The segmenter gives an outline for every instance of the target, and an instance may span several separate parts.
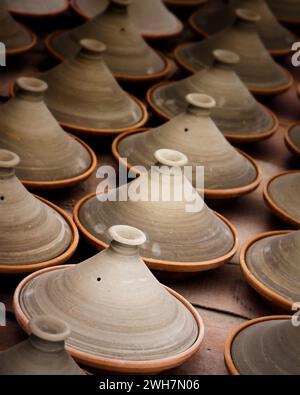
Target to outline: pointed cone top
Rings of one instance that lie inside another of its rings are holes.
[[[300,16],[299,1],[297,0],[267,0],[268,3],[270,7],[278,19],[284,22],[294,24],[299,24],[300,22]]]

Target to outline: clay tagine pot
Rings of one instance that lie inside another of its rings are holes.
[[[42,268],[59,264],[64,262],[72,256],[76,249],[79,237],[76,227],[72,220],[59,208],[41,198],[37,198],[28,192],[15,175],[15,169],[18,165],[20,160],[18,156],[10,151],[0,150],[0,232],[1,236],[0,243],[0,273],[20,273],[34,271]]]
[[[180,45],[175,51],[175,55],[176,59],[181,66],[193,73],[211,66],[214,60],[213,55],[213,50],[220,48],[230,50],[238,54],[240,58],[240,62],[235,65],[235,70],[245,84],[252,93],[260,95],[273,95],[281,93],[289,89],[293,82],[293,78],[291,74],[274,61],[263,44],[256,30],[256,24],[260,19],[259,15],[247,9],[236,9],[236,20],[233,25],[217,33],[202,41],[194,43]]]
[[[276,231],[257,235],[243,247],[241,254],[241,269],[248,283],[264,297],[269,302],[282,309],[292,311],[294,303],[297,303],[300,299],[300,231],[293,232],[281,231]]]
[[[298,122],[293,124],[288,128],[287,129],[285,133],[285,142],[287,146],[290,150],[293,153],[298,156],[300,156],[300,123]]]
[[[69,6],[68,0],[53,0],[49,1],[33,0],[9,0],[9,10],[14,14],[26,17],[42,17],[55,16],[66,11]]]
[[[15,172],[25,185],[37,189],[49,189],[60,188],[77,184],[89,177],[95,169],[97,164],[97,158],[91,149],[83,142],[68,135],[59,125],[44,103],[43,96],[48,88],[46,83],[36,78],[22,77],[17,80],[15,97],[0,106],[0,146],[5,149],[10,150],[18,154],[22,160]]]
[[[62,126],[81,133],[93,135],[118,133],[138,128],[145,124],[148,118],[147,110],[139,100],[128,94],[122,89],[107,67],[103,59],[106,48],[104,44],[92,39],[84,39],[80,41],[81,49],[76,57],[66,61],[42,75],[41,79],[48,83],[49,88],[44,97],[47,105],[55,117]]]
[[[116,78],[132,82],[137,82],[150,81],[163,78],[169,74],[171,70],[171,63],[164,55],[159,54],[146,43],[128,13],[128,7],[131,4],[131,0],[111,0],[109,5],[105,12],[73,30],[65,32],[53,33],[46,39],[46,44],[50,52],[60,60],[71,58],[76,55],[80,47],[80,40],[87,38],[99,40],[103,42],[107,47],[107,51],[103,55],[105,62]]]
[[[203,10],[196,11],[190,18],[189,22],[194,31],[201,35],[208,36],[233,25],[235,18],[235,9],[239,8],[243,8],[259,14],[261,18],[256,24],[256,28],[263,43],[273,56],[282,56],[287,55],[291,52],[291,48],[293,44],[297,39],[295,35],[279,23],[267,4],[264,0],[231,0],[227,6],[220,0],[215,0],[215,11],[203,14]]]
[[[225,362],[229,372],[233,375],[300,375],[300,332],[299,325],[293,324],[293,317],[289,316],[270,316],[248,321],[237,328],[230,336],[227,340],[225,348]]]
[[[126,157],[129,167],[144,166],[149,170],[153,164],[153,157],[155,152],[162,147],[166,147],[183,152],[189,159],[189,166],[204,166],[205,196],[212,199],[237,197],[249,193],[257,188],[261,180],[260,171],[254,160],[236,150],[225,138],[218,129],[210,117],[210,112],[215,106],[216,102],[212,97],[202,94],[188,94],[186,98],[187,108],[182,114],[158,128],[140,133],[127,133],[120,136],[113,145],[113,153],[118,162]],[[195,188],[197,181],[195,171],[191,180]]]
[[[267,0],[267,2],[277,18],[281,21],[285,23],[292,24],[300,24],[300,1],[298,0]]]
[[[162,0],[133,0],[128,12],[134,23],[145,39],[164,39],[173,37],[179,35],[183,29],[183,24],[176,16],[169,11]],[[71,4],[75,11],[86,19],[91,19],[104,11],[109,3],[109,0],[72,0]]]
[[[284,221],[300,229],[300,198],[299,200],[300,192],[300,171],[289,171],[291,172],[282,173],[275,176],[269,181],[264,190],[264,197],[266,202],[275,214]]]
[[[128,185],[124,185],[116,190],[111,189],[106,197],[98,188],[98,193],[87,196],[78,203],[74,210],[74,218],[81,232],[91,244],[100,249],[106,248],[109,244],[109,238],[106,231],[110,226],[115,225],[121,221],[127,225],[134,226],[144,229],[148,237],[147,242],[143,247],[143,258],[151,269],[172,274],[177,273],[190,274],[219,267],[231,259],[237,251],[237,235],[235,229],[226,219],[210,210],[185,176],[182,167],[188,163],[186,156],[179,152],[172,150],[164,149],[156,152],[153,161],[153,165],[158,164],[151,171],[145,172],[142,179],[149,187],[142,198],[138,199],[133,192],[141,188],[141,176],[137,178]],[[170,172],[170,177],[164,177],[166,172]],[[157,196],[154,191],[160,191]]]
[[[27,331],[29,320],[36,315],[49,314],[64,318],[71,328],[71,335],[67,341],[67,350],[79,363],[96,368],[123,373],[156,373],[182,364],[198,350],[204,335],[203,321],[197,312],[186,300],[176,293],[162,286],[156,279],[139,256],[139,248],[146,240],[144,233],[137,229],[126,226],[115,226],[109,229],[108,236],[112,242],[107,250],[76,266],[57,267],[50,270],[39,271],[35,276],[27,277],[17,288],[14,298],[14,305],[17,318],[22,327]]]
[[[241,143],[245,143],[263,140],[272,136],[276,131],[278,127],[278,119],[270,110],[258,103],[238,76],[234,70],[234,66],[239,62],[239,56],[230,51],[217,49],[213,51],[214,62],[208,69],[204,69],[189,77],[180,81],[160,84],[156,85],[148,90],[147,99],[152,109],[162,118],[168,120],[186,110],[187,104],[185,98],[187,94],[198,92],[210,95],[216,100],[216,107],[212,109],[211,116],[218,127],[228,140]]]
[[[68,354],[64,348],[66,339],[70,336],[70,329],[64,322],[51,316],[37,316],[29,322],[29,327],[30,337],[26,340],[5,351],[0,352],[0,375],[85,375],[82,370]]]

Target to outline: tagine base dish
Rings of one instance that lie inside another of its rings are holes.
[[[285,133],[285,142],[290,151],[294,154],[300,157],[300,123],[298,122],[296,123],[294,123],[288,127]],[[296,134],[297,132],[298,134],[299,143],[297,144],[296,140],[295,142]],[[295,136],[292,135],[295,134]]]

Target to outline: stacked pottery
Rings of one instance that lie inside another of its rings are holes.
[[[114,226],[109,231],[109,236],[112,240],[109,249],[76,266],[58,267],[38,273],[23,280],[16,290],[14,301],[17,318],[23,328],[28,331],[28,324],[31,318],[43,314],[49,314],[65,320],[71,328],[71,335],[67,340],[67,349],[78,362],[95,368],[124,373],[154,373],[180,365],[193,355],[198,350],[204,336],[204,326],[200,316],[188,302],[173,291],[165,288],[156,280],[139,256],[138,247],[144,243],[146,238],[142,231],[128,226]]]
[[[56,318],[49,316],[40,316],[30,320],[29,327],[30,337],[26,340],[5,351],[0,352],[0,375],[84,375],[84,373],[71,357],[67,353],[64,348],[66,339],[70,336],[70,329],[64,322]]]
[[[275,115],[259,103],[255,99],[235,72],[234,67],[239,61],[239,56],[230,51],[217,49],[213,51],[214,63],[207,69],[205,69],[187,78],[177,82],[166,83],[154,86],[148,92],[147,98],[150,105],[155,112],[164,119],[168,120],[186,110],[188,104],[185,99],[186,95],[192,93],[204,93],[212,96],[216,101],[216,107],[212,109],[211,115],[213,120],[220,129],[223,134],[231,141],[244,143],[262,140],[271,137],[278,127],[278,121]]]
[[[59,125],[44,103],[43,96],[48,88],[46,83],[34,78],[25,77],[17,79],[15,97],[0,106],[0,148],[12,151],[19,155],[21,161],[16,170],[17,175],[25,185],[36,188],[49,189],[74,185],[88,178],[96,168],[97,161],[94,153],[85,143],[68,135]]]
[[[132,21],[128,13],[128,7],[131,3],[131,0],[112,0],[104,13],[97,16],[84,24],[73,30],[62,33],[55,33],[49,36],[47,40],[48,49],[58,58],[62,60],[73,57],[77,53],[80,48],[80,40],[86,37],[92,39],[100,40],[107,46],[107,50],[103,56],[106,63],[110,69],[117,78],[129,81],[149,81],[162,78],[170,72],[170,64],[165,56],[157,53],[146,43]]]
[[[236,13],[236,20],[233,25],[219,32],[200,42],[180,45],[175,52],[176,59],[181,66],[193,73],[208,67],[214,62],[213,53],[214,49],[224,49],[231,50],[240,56],[240,62],[235,65],[235,70],[244,83],[246,84],[250,91],[256,94],[267,95],[279,94],[285,91],[292,85],[293,80],[292,75],[274,61],[263,44],[256,30],[256,22],[260,19],[259,15],[247,9],[239,9],[235,11]]]
[[[10,12],[14,13],[14,14],[26,17],[38,17],[55,16],[66,11],[69,5],[67,0],[53,0],[49,1],[31,0],[9,0],[9,8]]]
[[[228,142],[218,129],[210,117],[210,111],[214,109],[216,104],[212,97],[202,94],[189,94],[186,98],[186,111],[160,127],[141,133],[127,133],[120,136],[114,143],[114,152],[117,159],[126,158],[130,167],[141,165],[149,169],[153,163],[153,157],[155,152],[162,147],[166,147],[183,152],[189,159],[189,166],[195,167],[204,166],[205,196],[209,198],[231,198],[246,194],[257,188],[260,182],[260,172],[254,161],[246,155],[239,152]],[[191,181],[196,188],[197,179],[194,171]]]
[[[299,0],[267,0],[268,3],[270,7],[278,19],[283,22],[291,24],[299,24],[300,22],[300,4]]]
[[[29,272],[42,268],[63,263],[72,256],[76,249],[78,242],[78,232],[73,222],[62,210],[50,203],[40,198],[35,197],[28,192],[15,175],[15,169],[19,163],[19,159],[17,155],[9,151],[4,150],[0,150],[0,188],[1,192],[0,201],[0,273],[16,273]]]

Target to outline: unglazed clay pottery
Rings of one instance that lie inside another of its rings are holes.
[[[300,198],[299,200],[300,192],[300,171],[289,171],[291,172],[282,173],[275,176],[269,181],[264,190],[264,198],[269,207],[284,221],[300,229]]]
[[[37,316],[29,322],[29,327],[30,337],[26,340],[5,351],[0,352],[0,375],[84,375],[84,372],[80,368],[64,349],[65,341],[70,335],[70,328],[61,320],[51,316]]]
[[[144,38],[155,39],[169,38],[180,34],[183,29],[183,24],[178,18],[167,9],[162,0],[133,0],[128,12],[134,23]],[[72,0],[71,4],[76,12],[88,19],[92,18],[104,11],[109,3],[109,0]]]
[[[57,15],[66,11],[69,5],[67,0],[52,0],[48,1],[34,0],[9,0],[8,3],[9,9],[12,13],[26,17],[39,17],[52,16]]]
[[[103,55],[106,49],[105,45],[95,40],[84,38],[81,42],[81,50],[75,58],[66,61],[42,75],[41,79],[48,83],[49,88],[44,97],[46,104],[60,124],[65,127],[82,133],[91,135],[117,133],[141,127],[147,121],[148,115],[145,106],[137,99],[129,95],[120,87],[103,60]]]
[[[243,248],[241,254],[241,269],[248,283],[264,297],[268,301],[278,307],[287,311],[293,309],[293,305],[300,300],[300,231],[293,232],[281,231],[275,231],[258,235],[247,243]]]
[[[285,133],[285,141],[287,146],[290,150],[293,153],[298,156],[300,156],[300,122],[292,124],[289,128],[288,127]]]
[[[298,0],[267,0],[267,2],[277,18],[281,21],[286,23],[295,24],[299,24],[300,22],[300,1]]]
[[[212,109],[211,115],[213,120],[220,129],[223,134],[231,141],[245,143],[263,140],[272,136],[276,131],[278,127],[278,119],[270,110],[258,103],[238,76],[234,70],[234,66],[239,62],[239,56],[230,51],[224,50],[213,50],[214,63],[207,69],[204,69],[189,77],[180,81],[160,84],[150,88],[147,94],[147,100],[154,111],[163,119],[168,120],[186,110],[188,104],[185,99],[187,94],[198,92],[210,95],[216,100],[216,107]]]
[[[143,258],[151,269],[165,272],[186,273],[194,273],[215,268],[220,266],[231,259],[237,250],[237,235],[235,230],[227,220],[210,210],[185,176],[181,167],[187,164],[187,157],[178,151],[164,149],[156,152],[152,165],[159,164],[127,185],[124,185],[116,190],[110,190],[107,197],[98,189],[98,193],[87,196],[78,203],[74,210],[74,218],[82,233],[92,245],[100,249],[106,248],[109,243],[109,238],[105,230],[121,221],[127,225],[143,228],[147,235],[147,242],[143,247]],[[141,182],[145,182],[150,187],[143,190],[143,197],[138,199],[133,192],[141,189]],[[164,177],[169,170],[171,177]],[[154,191],[159,191],[157,196]]]
[[[233,25],[235,18],[234,10],[237,8],[242,8],[250,10],[259,14],[261,18],[256,24],[256,28],[263,43],[273,56],[281,56],[289,54],[293,44],[297,39],[296,35],[291,32],[280,24],[275,17],[267,4],[264,0],[231,0],[228,5],[225,6],[221,0],[215,0],[217,10],[204,15],[201,11],[201,9],[193,14],[189,19],[192,29],[205,36],[208,36]]]
[[[44,103],[43,96],[48,87],[46,83],[34,78],[25,77],[17,79],[15,97],[0,106],[0,147],[15,152],[22,159],[16,170],[16,174],[26,186],[35,188],[48,189],[59,188],[74,185],[88,178],[96,168],[97,158],[91,149],[83,142],[68,135],[59,125]]]
[[[258,14],[246,9],[236,9],[236,20],[233,25],[213,35],[202,41],[194,43],[181,45],[176,49],[175,54],[176,59],[180,65],[191,72],[196,72],[205,68],[210,67],[214,60],[213,53],[213,49],[225,49],[233,51],[240,56],[240,62],[235,65],[235,70],[250,91],[256,94],[267,95],[277,94],[285,91],[293,84],[293,78],[290,73],[274,61],[263,44],[256,30],[256,23],[260,18]]]
[[[225,362],[229,372],[233,375],[300,375],[300,332],[299,325],[294,325],[292,316],[270,316],[248,321],[237,328],[229,337],[226,342],[225,351]]]
[[[72,220],[60,209],[52,204],[40,198],[35,197],[28,192],[15,175],[15,169],[19,163],[19,157],[10,151],[0,150],[0,232],[1,236],[0,241],[0,273],[20,273],[33,271],[42,268],[63,263],[72,256],[76,249],[79,237],[76,227]]]
[[[137,28],[134,24],[128,13],[128,7],[131,3],[131,0],[112,0],[104,13],[96,17],[75,29],[70,31],[51,34],[46,41],[47,47],[53,55],[62,60],[75,56],[80,48],[79,42],[84,38],[96,39],[101,41],[107,46],[107,50],[103,56],[106,64],[118,79],[130,81],[149,81],[165,77],[171,71],[171,63],[165,56],[156,52],[145,42]]]
[[[28,331],[28,320],[37,315],[49,314],[64,318],[71,328],[71,335],[67,342],[67,349],[75,359],[85,365],[101,369],[125,373],[155,373],[182,364],[198,350],[204,336],[204,326],[200,316],[187,301],[173,291],[164,288],[156,279],[139,256],[139,248],[146,240],[144,233],[137,229],[126,226],[113,226],[108,233],[108,237],[112,242],[107,250],[76,266],[59,267],[38,272],[35,276],[28,277],[18,286],[14,298],[14,305],[17,318],[23,328]]]
[[[127,133],[120,136],[113,146],[113,153],[118,161],[125,157],[129,166],[144,166],[149,170],[153,164],[153,157],[155,152],[162,147],[166,147],[183,152],[189,159],[189,166],[204,166],[205,195],[209,198],[231,198],[246,194],[257,188],[260,182],[260,172],[254,161],[232,147],[218,129],[210,117],[210,111],[215,107],[215,102],[212,97],[202,94],[189,94],[186,98],[187,108],[185,112],[160,127],[141,133]],[[197,179],[194,171],[193,177],[190,181],[196,186]]]

